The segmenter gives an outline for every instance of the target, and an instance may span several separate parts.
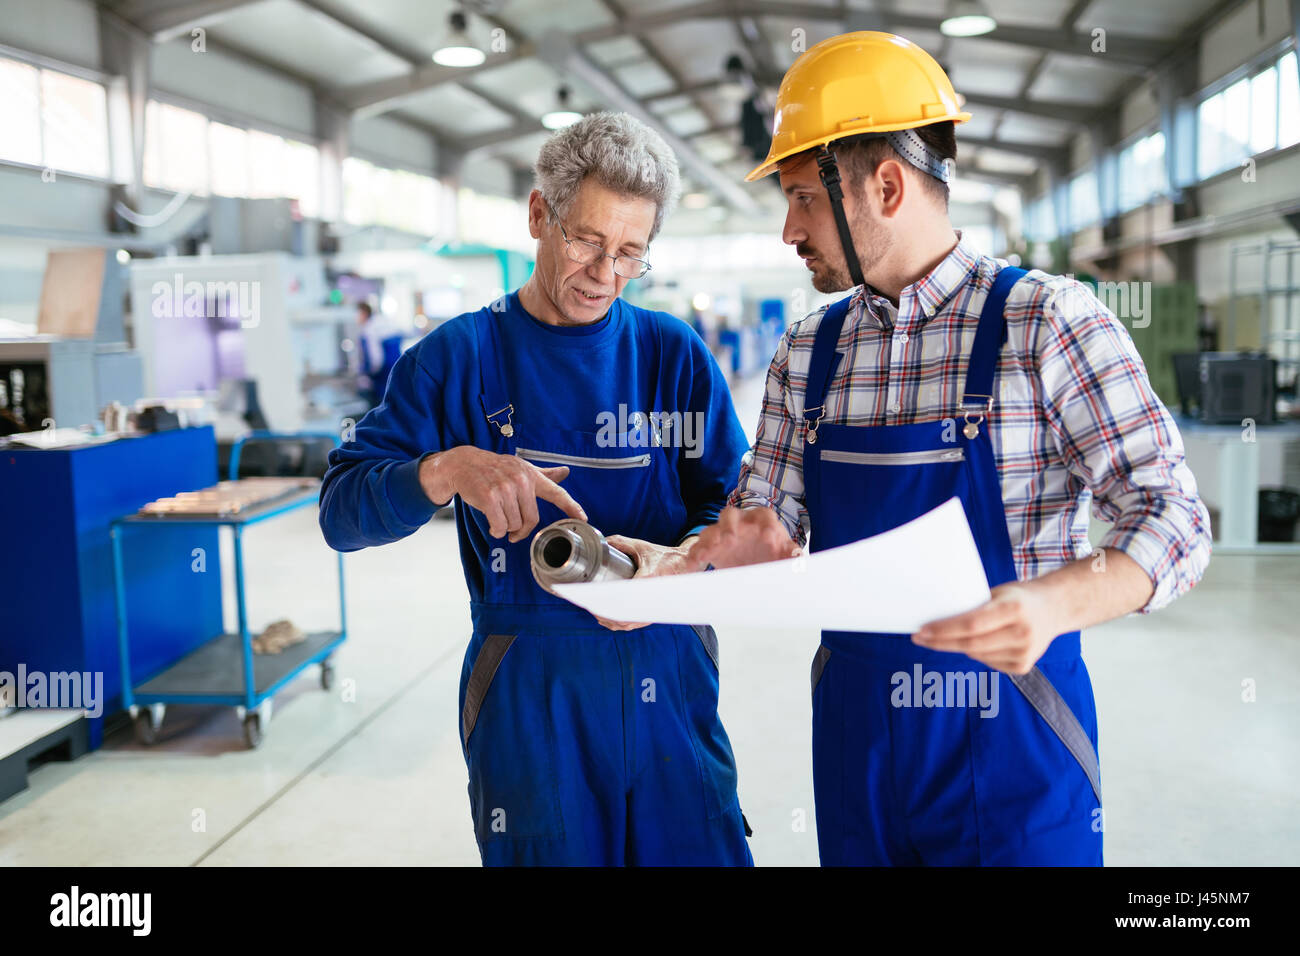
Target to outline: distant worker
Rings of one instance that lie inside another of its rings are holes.
[[[371,305],[363,301],[357,305],[357,319],[359,327],[361,370],[360,386],[363,396],[371,407],[375,407],[383,400],[389,375],[401,353],[401,333],[390,319],[382,313],[376,316]]]

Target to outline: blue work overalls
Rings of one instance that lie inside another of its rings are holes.
[[[462,745],[468,767],[471,811],[483,863],[565,865],[752,865],[739,803],[733,752],[718,715],[717,639],[711,628],[662,625],[617,632],[602,627],[590,613],[542,590],[530,575],[530,537],[515,544],[483,534],[490,551],[482,556],[484,599],[472,604],[473,635],[465,656],[460,687]],[[483,413],[495,427],[493,452],[518,455],[542,467],[565,464],[571,469],[563,485],[598,529],[659,543],[675,543],[687,519],[673,460],[650,422],[634,428],[617,447],[603,447],[595,432],[536,427],[529,408],[513,406],[500,361],[497,314],[486,308],[476,315]],[[638,324],[638,347],[662,361],[657,326]],[[456,499],[457,519],[464,555],[467,522],[486,519]],[[539,499],[540,528],[564,516],[554,505]],[[663,409],[659,369],[651,411]],[[556,387],[583,387],[574,381]]]
[[[908,635],[826,631],[813,662],[813,765],[819,849],[823,865],[1101,865],[1102,831],[1095,706],[1077,631],[1057,636],[1029,676],[1000,675],[965,655],[921,648]],[[1025,270],[1006,268],[1000,272],[982,310],[965,381],[961,418],[876,428],[819,423],[838,356],[835,351],[850,299],[831,305],[817,330],[805,397],[803,463],[813,551],[831,548],[894,528],[957,496],[962,502],[991,587],[1016,579],[997,469],[984,415],[991,409],[997,355],[1006,332],[1003,310],[1009,289]],[[966,693],[982,681],[991,693],[997,679],[997,706],[980,706]],[[929,673],[938,673],[949,696],[937,692],[926,706],[916,695],[916,683],[935,687]],[[864,574],[888,576],[888,567],[862,569]]]

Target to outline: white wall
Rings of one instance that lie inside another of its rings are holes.
[[[0,44],[39,54],[91,69],[99,69],[101,64],[99,44],[98,18],[93,4],[87,0],[4,0],[0,5]]]
[[[314,135],[314,104],[311,90],[306,84],[263,68],[235,55],[214,48],[211,43],[203,53],[192,51],[190,38],[186,36],[152,48],[152,83],[157,90],[212,106],[214,115],[225,109],[236,119],[252,119],[308,138]]]
[[[378,116],[352,120],[349,133],[351,153],[378,165],[403,168],[432,175],[437,170],[437,151],[434,139],[429,133],[391,117]]]

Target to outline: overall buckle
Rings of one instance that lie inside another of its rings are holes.
[[[511,420],[514,410],[513,403],[505,407],[486,415],[487,420],[492,424],[498,428],[502,436],[508,438],[512,437],[514,433],[513,426]],[[496,420],[497,417],[503,413],[507,416],[504,424]]]
[[[979,435],[979,426],[991,411],[994,398],[990,395],[973,394],[966,398],[982,398],[986,399],[983,411],[963,411],[964,422],[963,433],[967,439],[973,440]],[[962,405],[971,404],[964,399]]]
[[[816,434],[817,428],[822,417],[824,417],[824,405],[820,405],[811,410],[818,412],[816,418],[809,419],[809,409],[804,409],[804,421],[806,429],[806,441],[810,444],[815,444],[817,439]]]

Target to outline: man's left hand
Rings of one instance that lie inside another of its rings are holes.
[[[685,554],[695,539],[693,537],[678,547],[669,547],[619,535],[609,535],[606,539],[611,546],[632,558],[637,568],[634,577],[640,578],[682,573],[686,572]],[[598,621],[607,628],[613,630],[631,630],[645,627],[649,624],[613,621],[597,617]]]
[[[916,644],[930,649],[960,653],[1004,673],[1019,675],[1028,673],[1062,630],[1056,618],[1055,609],[1043,590],[1022,582],[1001,585],[992,589],[990,601],[968,612],[927,623],[911,638]]]

